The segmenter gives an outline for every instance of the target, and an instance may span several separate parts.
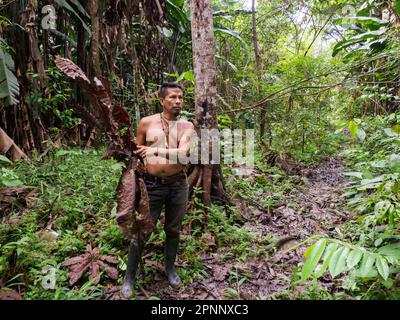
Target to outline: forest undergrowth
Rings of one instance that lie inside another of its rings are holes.
[[[265,163],[261,150],[257,151],[256,164],[251,175],[246,177],[234,175],[234,168],[224,167],[228,193],[233,201],[231,206],[213,206],[206,210],[198,199],[200,190],[196,190],[183,226],[182,237],[177,265],[184,285],[178,290],[171,290],[163,273],[163,244],[165,236],[162,230],[162,219],[147,244],[134,298],[139,299],[395,299],[399,298],[398,283],[398,263],[400,259],[399,235],[397,225],[399,217],[400,171],[398,115],[359,120],[357,130],[365,131],[365,140],[353,139],[344,124],[338,127],[348,133],[347,141],[338,152],[313,164],[302,165],[297,175],[289,175],[282,170]],[[0,284],[2,297],[30,299],[120,299],[119,290],[126,265],[128,243],[124,238],[115,220],[116,204],[115,191],[123,165],[112,160],[100,160],[103,150],[70,148],[50,150],[43,161],[33,155],[30,162],[20,161],[14,164],[2,157],[3,164],[0,185],[8,190],[1,199],[0,250]],[[99,266],[89,266],[72,280],[67,260],[85,254]],[[49,275],[53,272],[55,279],[52,284]]]

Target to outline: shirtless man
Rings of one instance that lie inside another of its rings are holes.
[[[146,170],[145,182],[150,201],[150,212],[155,222],[159,219],[163,207],[165,204],[165,223],[164,228],[166,235],[165,252],[165,273],[171,286],[179,288],[181,281],[174,266],[179,242],[179,237],[182,220],[185,214],[188,195],[188,185],[184,165],[181,160],[186,158],[190,145],[190,138],[193,131],[193,123],[178,119],[183,106],[183,90],[179,84],[173,83],[166,83],[161,86],[159,94],[160,102],[163,108],[162,113],[144,117],[139,123],[137,133],[137,153],[145,160]],[[141,256],[145,243],[136,244],[132,242],[129,248],[127,269],[121,291],[122,297],[129,298],[132,294],[136,274]]]

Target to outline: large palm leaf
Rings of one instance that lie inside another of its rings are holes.
[[[18,103],[19,90],[19,86],[18,81],[16,77],[13,72],[14,70],[14,62],[10,54],[7,53],[4,48],[5,44],[4,40],[0,37],[0,98],[8,98],[9,104],[14,105]]]

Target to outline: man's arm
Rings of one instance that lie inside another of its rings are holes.
[[[136,145],[137,143],[138,147],[142,145],[145,145],[146,141],[146,132],[148,124],[148,121],[144,118],[142,118],[139,122],[137,130]]]
[[[181,137],[179,141],[179,148],[162,148],[156,147],[138,146],[138,152],[142,157],[149,156],[153,156],[155,155],[163,158],[170,159],[177,159],[179,163],[180,156],[184,159],[188,154],[190,147],[190,141],[193,131],[194,127],[192,123],[188,122]]]
[[[158,156],[168,159],[178,159],[181,157],[183,158],[187,156],[190,150],[190,141],[193,131],[194,127],[192,123],[188,122],[186,127],[184,129],[182,136],[179,141],[179,147],[177,148],[156,148],[155,152],[158,153]],[[154,152],[154,149],[150,151]]]

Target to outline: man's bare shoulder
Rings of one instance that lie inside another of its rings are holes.
[[[158,114],[154,114],[154,115],[147,116],[142,118],[141,119],[139,123],[145,125],[149,124],[157,120],[158,120],[159,116]]]

